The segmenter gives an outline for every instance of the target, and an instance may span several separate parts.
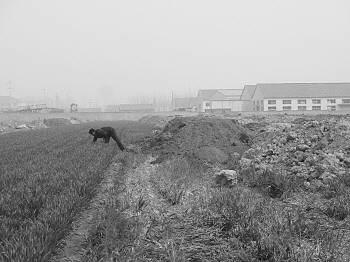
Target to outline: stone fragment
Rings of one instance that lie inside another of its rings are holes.
[[[303,151],[304,152],[310,148],[308,145],[304,144],[299,144],[298,146],[297,144],[296,150],[299,151]]]
[[[344,163],[346,167],[350,168],[350,159],[348,158],[344,158],[343,160],[343,164]]]
[[[317,142],[319,140],[319,136],[317,135],[313,135],[310,139],[311,142]]]
[[[227,187],[229,188],[235,186],[238,182],[238,175],[236,171],[234,170],[222,170],[214,174],[214,181],[216,186],[219,187]]]
[[[280,198],[283,194],[283,189],[276,184],[275,183],[271,183],[268,187],[268,193],[270,197],[275,198]]]
[[[324,182],[328,183],[330,181],[336,178],[337,177],[336,175],[329,172],[325,172],[318,178],[320,179]]]
[[[284,138],[281,138],[280,143],[284,145],[288,143],[286,142],[288,142],[286,138],[282,137]]]
[[[292,141],[294,141],[296,137],[291,134],[288,134],[286,138],[286,140],[287,142]]]
[[[307,157],[305,153],[301,151],[297,151],[294,153],[294,157],[296,157],[297,161],[300,162],[304,162],[304,161]]]
[[[19,125],[14,128],[17,129],[27,129],[30,127],[26,127],[28,126],[24,124],[20,125]]]

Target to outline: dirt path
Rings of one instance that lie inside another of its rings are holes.
[[[161,195],[155,186],[158,181],[154,181],[161,176],[161,172],[167,172],[159,166],[150,164],[155,158],[150,156],[134,170],[127,173],[126,177],[126,191],[123,197],[125,201],[130,202],[132,207],[128,211],[127,218],[137,217],[140,222],[140,232],[138,240],[135,243],[134,255],[131,260],[124,261],[221,261],[234,258],[234,255],[226,254],[222,253],[222,250],[230,250],[230,243],[221,237],[221,231],[217,228],[204,225],[205,224],[200,217],[196,216],[194,208],[199,208],[201,202],[205,197],[209,197],[211,188],[207,185],[209,181],[207,177],[197,184],[192,184],[184,191],[180,201],[176,204],[172,204]],[[140,208],[140,199],[144,200],[146,204]],[[159,165],[166,166],[170,163],[165,162]],[[142,256],[137,255],[137,253],[142,254]]]
[[[171,239],[164,239],[164,234],[167,229],[167,223],[173,220],[177,217],[181,217],[186,211],[186,207],[181,205],[172,205],[156,192],[151,182],[152,176],[156,171],[156,166],[149,163],[155,159],[149,156],[142,164],[132,171],[127,174],[126,187],[126,192],[123,198],[128,198],[136,208],[129,209],[129,217],[137,215],[142,224],[139,238],[146,251],[144,254],[144,259],[163,259],[167,252],[174,252],[174,243],[169,240]],[[141,208],[139,200],[142,199],[145,201],[145,206]]]

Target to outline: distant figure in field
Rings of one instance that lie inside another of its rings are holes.
[[[96,130],[92,128],[89,130],[89,134],[90,134],[95,137],[94,138],[92,142],[96,142],[98,138],[103,138],[103,139],[105,143],[109,143],[110,138],[112,137],[116,142],[120,150],[124,151],[125,149],[125,148],[122,143],[118,137],[114,128],[110,127],[103,127],[101,128]]]

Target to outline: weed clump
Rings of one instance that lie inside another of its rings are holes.
[[[156,168],[156,170],[151,178],[151,182],[153,186],[160,195],[172,205],[176,205],[181,203],[182,199],[186,194],[191,185],[201,178],[200,176],[202,167],[200,167],[198,162],[183,157],[179,158],[174,157]]]

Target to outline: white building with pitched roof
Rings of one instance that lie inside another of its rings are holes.
[[[251,100],[251,110],[244,110],[247,111],[310,111],[326,110],[330,111],[343,110],[350,110],[350,83],[275,83],[273,84],[261,84],[245,86],[245,87],[242,93],[241,99]]]
[[[243,89],[203,89],[199,91],[197,97],[198,105],[199,103],[198,110],[199,112],[220,113],[228,113],[234,111],[242,111],[242,101],[240,100]]]

